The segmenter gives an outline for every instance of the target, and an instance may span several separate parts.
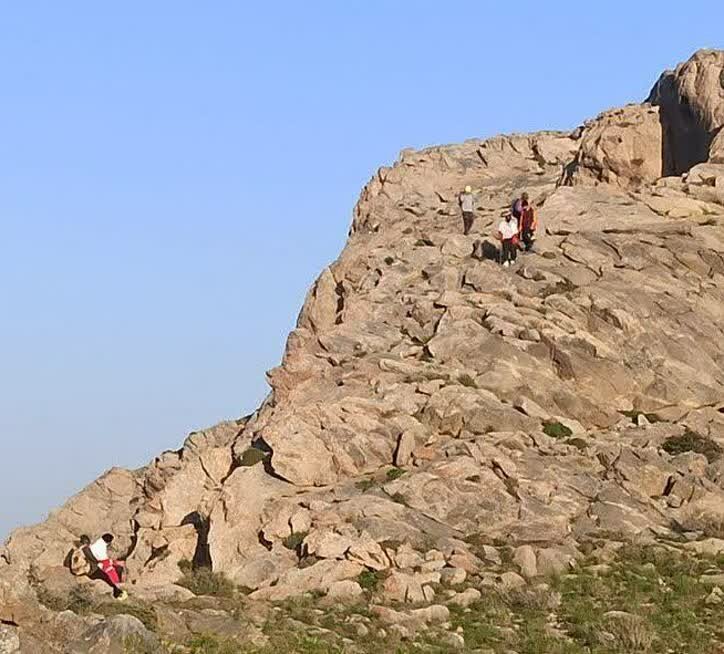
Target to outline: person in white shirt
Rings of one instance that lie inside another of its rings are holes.
[[[114,535],[107,533],[90,545],[89,549],[99,568],[108,582],[113,588],[116,599],[123,600],[127,598],[127,592],[120,587],[120,573],[125,567],[124,563],[110,558],[108,551],[108,547],[114,541]]]
[[[501,262],[503,266],[507,267],[516,261],[518,245],[517,243],[518,237],[518,223],[511,212],[499,223],[498,230],[498,235],[501,242]]]

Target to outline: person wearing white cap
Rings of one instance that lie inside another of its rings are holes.
[[[468,235],[472,227],[474,220],[475,199],[474,194],[478,192],[473,190],[471,186],[467,185],[464,190],[459,196],[459,203],[462,211],[463,225],[463,234]]]

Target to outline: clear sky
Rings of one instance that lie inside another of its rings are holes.
[[[188,431],[251,412],[267,392],[263,372],[277,364],[309,284],[342,247],[359,190],[379,165],[392,163],[401,149],[513,131],[574,127],[605,108],[644,98],[659,73],[702,47],[724,47],[723,2],[483,2],[399,0],[267,2],[171,0],[102,2],[24,0],[0,3],[0,538],[18,524],[36,521],[111,465],[137,467],[162,450],[178,447]]]

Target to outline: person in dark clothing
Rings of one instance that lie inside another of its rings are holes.
[[[519,231],[519,236],[525,250],[527,252],[531,251],[535,240],[535,233],[537,229],[537,218],[535,208],[530,204],[526,204],[523,209],[519,221],[520,228]]]
[[[511,211],[514,218],[519,222],[523,214],[524,209],[529,205],[529,197],[527,192],[523,192],[519,198],[515,200],[512,206]]]

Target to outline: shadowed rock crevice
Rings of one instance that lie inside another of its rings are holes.
[[[198,511],[194,511],[186,516],[182,522],[182,525],[190,524],[194,526],[197,536],[197,541],[192,560],[193,569],[206,568],[213,569],[208,539],[211,524],[209,516],[202,516]]]

